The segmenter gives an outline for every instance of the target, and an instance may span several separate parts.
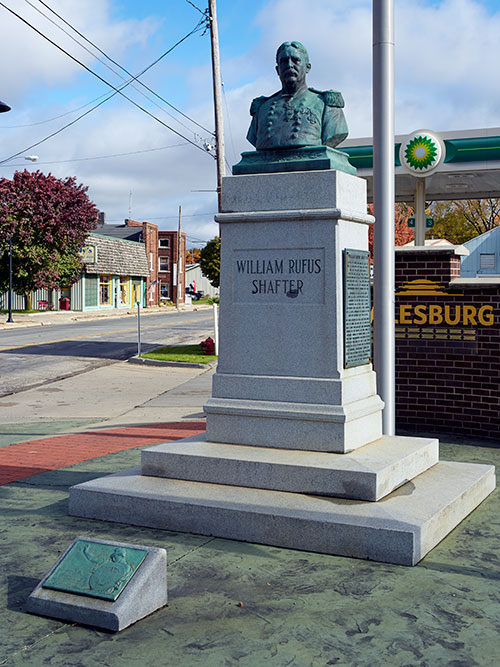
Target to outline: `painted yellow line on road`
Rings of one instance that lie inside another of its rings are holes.
[[[52,340],[9,347],[4,347],[0,348],[0,353],[13,350],[34,347],[38,347],[44,345],[51,345],[59,343],[83,340],[113,334],[127,333],[133,331],[137,331],[137,327],[131,327],[131,328],[109,331],[70,338]],[[141,326],[141,332],[147,329],[169,326],[175,326],[180,324],[193,323],[193,320],[184,320],[173,323],[165,323]],[[194,323],[213,321],[213,317],[205,317],[194,321]]]

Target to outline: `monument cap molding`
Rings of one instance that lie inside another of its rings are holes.
[[[237,223],[246,221],[251,222],[268,222],[279,219],[280,222],[293,222],[302,220],[329,221],[333,219],[340,219],[350,222],[356,222],[366,224],[374,224],[375,218],[371,215],[367,214],[365,215],[344,209],[336,208],[327,208],[323,209],[284,210],[266,211],[260,211],[225,213],[220,213],[214,216],[215,222],[224,223]]]

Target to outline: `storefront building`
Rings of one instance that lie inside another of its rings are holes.
[[[82,277],[71,286],[60,290],[40,289],[31,293],[33,309],[67,310],[78,311],[124,309],[130,309],[140,302],[143,307],[149,305],[149,299],[147,295],[147,282],[150,275],[149,265],[144,243],[109,237],[91,233],[80,252],[83,265]],[[21,310],[25,309],[24,296],[14,293],[12,304],[13,310]],[[7,302],[7,292],[0,296],[0,307],[4,307]]]
[[[76,308],[70,304],[72,310],[117,309],[134,307],[139,301],[143,306],[147,305],[147,298],[146,281],[150,273],[144,244],[138,242],[104,236],[96,234],[90,234],[86,244],[82,251],[82,259],[84,263],[84,271],[80,280],[72,288],[80,308]]]

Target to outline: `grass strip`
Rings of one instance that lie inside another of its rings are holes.
[[[141,354],[141,357],[151,359],[162,361],[174,361],[194,363],[200,363],[207,364],[217,359],[217,355],[207,355],[201,350],[200,345],[189,345],[169,347],[162,347],[147,353]]]

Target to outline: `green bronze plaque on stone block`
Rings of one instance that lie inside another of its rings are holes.
[[[147,555],[148,551],[144,549],[119,546],[90,540],[78,539],[43,583],[43,587],[69,593],[93,597],[111,601],[116,600],[134,575]]]
[[[344,249],[344,363],[345,369],[370,363],[372,354],[371,331],[371,299],[370,276],[370,253],[366,251],[350,249]]]

